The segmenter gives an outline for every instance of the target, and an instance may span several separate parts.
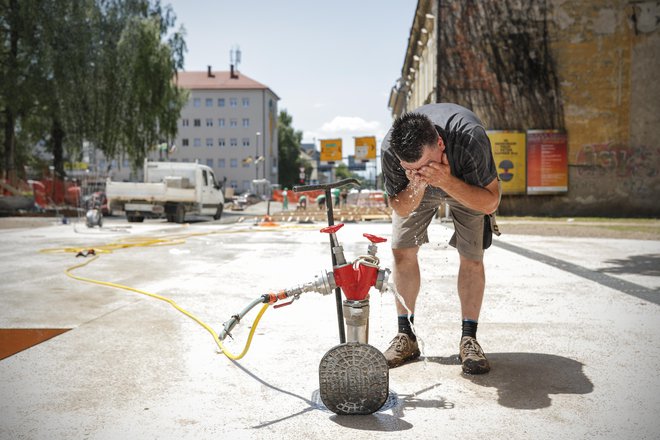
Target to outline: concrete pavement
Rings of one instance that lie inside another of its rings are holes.
[[[431,242],[420,250],[422,282],[415,322],[424,349],[421,360],[390,371],[390,398],[382,410],[370,416],[338,416],[324,408],[318,396],[318,364],[324,353],[338,343],[334,297],[308,293],[289,307],[266,310],[247,356],[235,363],[220,353],[208,332],[165,302],[132,292],[76,281],[66,276],[63,270],[84,260],[73,253],[39,253],[44,248],[85,247],[178,238],[159,246],[131,246],[105,254],[74,274],[129,286],[170,298],[219,332],[223,322],[263,293],[303,283],[331,267],[327,236],[318,232],[322,224],[259,228],[243,223],[200,222],[182,226],[155,220],[130,225],[119,219],[107,219],[102,230],[51,222],[39,227],[0,230],[1,258],[0,329],[72,329],[0,361],[0,438],[22,439],[211,438],[402,438],[593,438],[658,438],[660,399],[660,318],[660,241],[564,238],[512,235],[497,238],[486,256],[487,290],[478,335],[493,367],[488,376],[462,376],[456,355],[461,328],[456,286],[458,255],[447,243],[452,232],[445,224],[431,224]],[[397,331],[393,293],[371,293],[370,343],[382,350]],[[337,234],[349,259],[367,251],[363,231],[390,238],[390,224],[348,224]],[[242,350],[257,308],[238,327],[227,345],[234,353]],[[388,245],[380,245],[381,266],[393,267]]]

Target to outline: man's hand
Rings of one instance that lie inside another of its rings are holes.
[[[405,172],[407,177],[409,181],[409,188],[414,192],[420,191],[424,191],[428,183],[420,174],[418,171],[412,170],[406,170]]]
[[[417,173],[421,179],[431,186],[445,190],[451,179],[451,171],[446,153],[443,153],[441,162],[430,162],[426,165],[420,168]]]

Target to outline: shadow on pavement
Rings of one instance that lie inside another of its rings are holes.
[[[477,385],[497,388],[498,394],[498,403],[504,407],[519,409],[538,409],[548,407],[552,404],[551,394],[588,394],[594,390],[593,384],[583,372],[583,364],[572,359],[555,355],[534,353],[490,353],[486,354],[491,364],[491,373],[477,376],[463,375]],[[458,364],[458,355],[445,358],[427,358],[428,361],[435,362],[445,365],[451,365]]]
[[[378,412],[370,415],[354,416],[344,416],[334,415],[330,417],[332,421],[343,427],[366,431],[376,431],[387,432],[404,431],[413,428],[412,424],[398,417]]]
[[[454,409],[454,403],[446,401],[444,398],[434,399],[425,399],[420,397],[420,395],[439,386],[441,384],[435,384],[424,389],[415,392],[411,394],[398,394],[390,390],[390,396],[387,401],[380,410],[373,414],[364,416],[344,416],[334,415],[329,418],[339,425],[344,427],[368,431],[380,431],[385,432],[402,431],[410,429],[414,426],[402,418],[405,416],[405,410],[412,410],[420,408],[447,409]],[[392,409],[392,416],[382,412]]]
[[[266,421],[251,428],[256,429],[264,428],[301,415],[311,411],[318,410],[331,414],[329,419],[341,426],[359,430],[388,432],[409,430],[414,426],[403,419],[405,409],[427,408],[450,409],[454,408],[454,404],[443,399],[423,399],[418,396],[436,387],[440,384],[433,385],[409,395],[400,395],[390,390],[389,397],[383,407],[374,414],[354,416],[346,416],[334,414],[323,405],[318,390],[314,392],[311,400],[271,384],[244,367],[236,361],[231,361],[235,366],[253,379],[265,386],[275,391],[298,399],[310,405],[298,411],[273,420]],[[385,414],[391,408],[393,415]]]
[[[660,276],[660,254],[648,254],[644,255],[634,255],[624,259],[613,259],[603,262],[614,267],[609,267],[598,269],[598,272],[617,274],[633,274],[649,276]]]

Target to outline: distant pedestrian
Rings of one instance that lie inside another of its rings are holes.
[[[282,203],[283,211],[288,211],[288,189],[289,188],[285,187],[282,193],[283,200]]]
[[[333,188],[332,191],[332,196],[334,204],[334,208],[338,208],[340,205],[340,189],[338,188]]]
[[[323,195],[319,195],[316,199],[316,202],[319,210],[323,210],[325,206],[326,200],[326,196],[322,194]]]
[[[301,195],[298,202],[298,209],[302,210],[306,210],[307,206],[307,196],[305,195]]]
[[[497,232],[493,214],[499,205],[501,191],[489,141],[482,123],[472,111],[455,104],[442,103],[425,105],[396,119],[382,144],[382,164],[384,184],[392,210],[392,245],[394,260],[395,287],[405,303],[397,301],[398,333],[384,354],[390,367],[395,367],[421,355],[413,329],[415,308],[420,286],[420,272],[418,258],[419,246],[428,242],[427,229],[439,206],[446,202],[451,206],[455,231],[449,243],[459,252],[458,293],[461,306],[462,332],[459,347],[459,355],[463,372],[471,374],[487,373],[491,368],[476,337],[477,325],[484,293],[485,280],[483,258],[484,250],[490,246],[493,228]]]

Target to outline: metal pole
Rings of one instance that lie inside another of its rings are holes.
[[[346,340],[343,315],[343,310],[341,289],[338,286],[335,290],[336,307],[337,311],[340,342],[345,344]],[[325,189],[325,193],[328,224],[330,226],[334,225],[333,207],[331,197],[331,190],[329,187]],[[329,234],[332,260],[333,267],[335,267],[337,263],[335,253],[334,255],[333,248],[339,244],[333,243],[332,234]]]
[[[254,158],[255,170],[255,180],[259,179],[258,178],[258,163],[256,162],[258,157],[258,151],[259,137],[260,133],[258,131],[256,134],[256,139],[255,154]]]

